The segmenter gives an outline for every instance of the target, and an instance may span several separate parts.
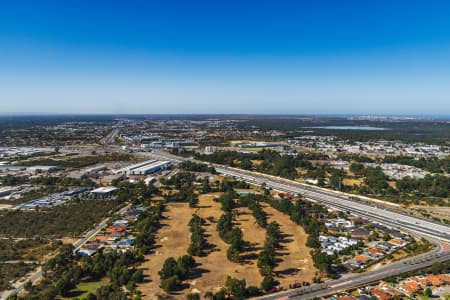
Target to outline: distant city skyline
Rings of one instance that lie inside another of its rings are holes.
[[[273,114],[450,115],[450,3],[446,1],[380,1],[371,2],[353,1],[232,1],[222,2],[200,1],[79,1],[71,3],[59,1],[13,1],[0,3],[0,114],[10,113],[199,114]]]

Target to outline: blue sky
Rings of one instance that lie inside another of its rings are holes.
[[[231,1],[21,1],[0,1],[0,112],[103,113],[238,113],[287,114],[450,114],[450,1],[319,1]]]

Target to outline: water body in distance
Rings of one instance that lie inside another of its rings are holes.
[[[385,130],[389,130],[389,128],[378,127],[366,126],[317,126],[313,127],[307,127],[310,128],[322,129],[341,130],[355,130],[374,131]]]

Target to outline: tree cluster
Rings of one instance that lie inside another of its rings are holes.
[[[99,288],[95,294],[88,295],[90,299],[126,299],[126,294],[121,287],[125,287],[129,292],[133,292],[137,283],[143,282],[143,275],[142,270],[136,269],[136,266],[143,261],[143,256],[135,252],[130,251],[124,252],[112,251],[103,253],[101,250],[93,257],[85,256],[79,257],[73,256],[73,246],[69,245],[65,245],[60,252],[43,266],[44,278],[37,286],[28,286],[29,293],[25,297],[25,299],[54,299],[60,297],[66,297],[70,296],[70,291],[82,280],[88,280],[92,281],[99,280],[105,276],[109,278],[110,284]]]
[[[154,247],[155,243],[155,238],[157,230],[160,228],[160,221],[165,207],[163,203],[158,203],[147,210],[140,215],[135,225],[135,228],[137,232],[134,243],[135,248],[139,250],[143,254],[147,254]]]
[[[167,258],[164,263],[162,268],[159,272],[161,283],[160,287],[167,292],[171,292],[182,289],[182,281],[187,279],[189,272],[195,267],[196,263],[193,257],[189,255],[185,255],[180,257],[176,260],[172,257]]]
[[[207,244],[205,236],[205,231],[202,226],[206,223],[205,222],[202,218],[195,214],[194,214],[191,219],[189,223],[190,230],[191,232],[191,241],[188,249],[188,253],[193,256],[202,256],[205,248]]]
[[[225,287],[220,290],[214,294],[210,292],[206,293],[204,297],[214,300],[226,300],[231,299],[240,300],[249,298],[261,295],[261,292],[259,288],[254,286],[249,286],[247,287],[245,279],[239,279],[228,276],[225,283]]]
[[[248,207],[251,210],[256,222],[260,227],[265,228],[267,225],[267,218],[266,214],[258,202],[258,199],[260,196],[250,194],[245,196],[241,196],[239,201],[240,205]]]
[[[183,161],[179,166],[182,170],[186,171],[195,172],[206,172],[214,174],[216,173],[216,170],[213,168],[215,167],[207,166],[209,165],[203,163],[199,163],[188,161]]]
[[[292,179],[296,178],[298,175],[296,168],[314,169],[313,165],[307,160],[316,157],[312,154],[302,153],[292,156],[282,155],[276,151],[268,149],[264,149],[256,153],[244,153],[233,151],[223,151],[214,153],[207,155],[197,153],[193,154],[196,159],[240,168],[248,170],[255,170],[273,175],[280,176]],[[262,161],[262,164],[254,164],[253,161]]]
[[[150,198],[154,195],[159,195],[160,191],[152,184],[145,184],[142,180],[135,183],[132,183],[128,181],[124,181],[117,184],[119,188],[116,192],[116,198],[121,201],[127,201],[131,200],[134,205],[147,204],[150,202]]]
[[[331,276],[336,276],[332,266],[335,257],[329,256],[321,251],[320,247],[320,243],[318,238],[321,232],[326,232],[327,229],[323,223],[317,220],[316,216],[317,214],[326,212],[326,207],[321,205],[299,200],[294,203],[287,199],[281,199],[281,201],[269,198],[265,199],[271,206],[287,215],[289,215],[292,221],[303,227],[308,236],[306,245],[314,250],[310,251],[315,265],[320,271],[325,272]]]

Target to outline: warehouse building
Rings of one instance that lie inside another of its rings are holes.
[[[122,169],[117,172],[118,173],[129,175],[144,175],[152,173],[169,168],[171,166],[171,162],[169,161],[164,161],[151,160],[143,162],[136,164],[126,167]]]
[[[145,175],[157,172],[157,171],[164,170],[170,167],[171,163],[168,161],[156,161],[152,163],[132,170],[127,174],[132,175]]]
[[[91,191],[90,194],[92,198],[99,199],[109,199],[113,197],[115,193],[115,192],[118,188],[111,186],[107,186],[109,187],[100,187]]]

